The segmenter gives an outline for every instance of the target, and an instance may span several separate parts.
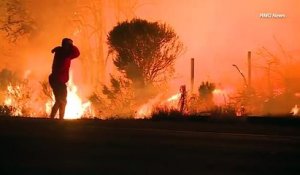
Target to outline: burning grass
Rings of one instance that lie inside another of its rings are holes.
[[[188,117],[189,117],[188,115],[184,114],[179,111],[175,109],[169,109],[166,107],[159,107],[161,108],[156,108],[154,112],[152,113],[151,118],[153,120],[183,120],[187,118]]]
[[[15,110],[13,107],[5,105],[1,105],[0,108],[0,116],[12,116],[14,114]]]
[[[5,74],[2,78],[6,78],[7,80],[5,84],[1,84],[2,86],[0,97],[2,103],[0,106],[0,115],[5,116],[16,116],[39,117],[48,117],[50,113],[52,106],[54,102],[54,97],[48,81],[40,82],[29,81],[26,77],[22,80],[21,78],[16,78],[9,77]],[[92,115],[91,107],[91,102],[89,101],[84,102],[84,100],[79,96],[78,89],[73,81],[72,76],[68,85],[68,94],[67,98],[68,104],[66,108],[65,119],[77,119]],[[15,81],[11,81],[12,78]],[[15,76],[15,74],[10,74]]]
[[[222,121],[227,120],[231,121],[229,120],[235,121],[241,119],[245,117],[238,117],[237,118],[235,109],[228,107],[227,108],[215,106],[212,110],[195,113],[183,113],[178,110],[173,108],[171,109],[165,106],[166,107],[157,107],[152,114],[150,118],[153,120],[158,121],[162,120],[179,121],[194,121],[213,120]]]
[[[137,92],[125,82],[114,79],[112,87],[107,87],[109,94],[100,94],[94,95],[89,99],[84,99],[78,90],[78,86],[74,83],[72,75],[68,84],[68,93],[65,119],[97,118],[100,119],[141,119],[164,120],[203,120],[204,118],[219,119],[225,119],[238,118],[256,114],[261,115],[267,114],[269,116],[268,110],[274,110],[273,107],[278,99],[282,102],[289,102],[284,109],[285,113],[279,115],[289,116],[299,116],[299,94],[291,95],[286,98],[286,95],[280,95],[270,101],[264,102],[263,98],[257,99],[252,98],[257,94],[250,96],[244,95],[248,93],[238,93],[228,89],[224,89],[216,87],[211,83],[206,82],[201,84],[198,94],[192,94],[188,92],[185,86],[181,86],[178,92],[170,94],[167,90],[158,94],[146,95],[143,93]],[[49,114],[54,101],[52,91],[47,81],[40,83],[29,82],[27,79],[10,82],[8,80],[6,85],[2,84],[1,94],[0,116],[7,116],[47,117]],[[265,105],[266,112],[260,109],[260,112],[254,113],[252,112]],[[138,96],[133,93],[143,94]],[[292,97],[296,100],[290,100]],[[255,110],[251,109],[255,106]],[[272,114],[275,116],[279,114]]]

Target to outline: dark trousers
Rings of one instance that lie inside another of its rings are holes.
[[[58,82],[51,74],[49,77],[49,82],[54,94],[55,98],[55,103],[53,107],[52,108],[51,115],[50,113],[50,118],[55,118],[56,114],[58,111],[59,109],[59,118],[62,119],[64,118],[65,109],[67,102],[67,88],[66,84]]]

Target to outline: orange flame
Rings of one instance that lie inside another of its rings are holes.
[[[67,89],[68,93],[67,98],[67,102],[64,119],[78,119],[82,118],[86,114],[89,109],[90,111],[91,102],[89,101],[84,103],[78,94],[78,89],[76,85],[74,83],[72,74],[71,74]],[[52,107],[54,102],[50,101],[45,104],[47,114],[50,114],[51,110]]]
[[[140,119],[149,118],[151,115],[155,107],[155,106],[160,105],[165,105],[171,108],[175,108],[173,107],[176,106],[181,95],[181,93],[176,93],[178,94],[173,95],[170,97],[166,99],[161,99],[162,95],[159,95],[153,99],[149,100],[146,104],[142,105],[138,110],[136,114],[135,119]]]
[[[12,86],[11,84],[7,86],[7,92],[6,97],[4,101],[4,105],[12,107],[16,107],[15,105],[16,103],[14,102],[16,102],[12,96],[13,95],[18,96],[22,95],[19,93],[21,93],[20,86]],[[20,108],[16,108],[14,109],[16,110],[12,111],[12,115],[17,116],[21,116],[22,114],[22,110],[21,112]]]
[[[226,101],[228,100],[228,95],[230,94],[232,90],[224,89],[215,89],[213,92],[213,100],[215,104],[215,105],[219,106],[226,105]]]
[[[179,100],[179,99],[181,95],[179,92],[178,94],[176,94],[167,99],[167,102],[171,102]]]
[[[297,116],[299,113],[299,108],[297,104],[292,108],[291,113],[293,116]]]

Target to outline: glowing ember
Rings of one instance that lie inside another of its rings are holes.
[[[295,105],[292,109],[290,113],[294,116],[297,116],[299,113],[299,109],[298,105]]]

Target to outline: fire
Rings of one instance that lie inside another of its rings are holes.
[[[138,111],[135,117],[135,119],[142,119],[151,115],[153,106],[151,105],[153,104],[144,104]]]
[[[166,107],[169,109],[175,109],[179,110],[179,102],[182,95],[182,92],[180,92],[173,95],[168,98],[157,98],[157,97],[153,99],[148,101],[149,102],[145,104],[140,107],[137,113],[135,118],[146,118],[150,116],[155,108],[156,107]],[[230,92],[230,90],[220,89],[215,89],[213,92],[213,100],[215,104],[219,106],[224,105],[226,105],[226,100],[227,102],[228,95]]]
[[[10,98],[6,98],[4,102],[4,105],[9,106],[13,105],[12,104],[12,99]]]
[[[297,116],[299,113],[299,108],[297,104],[292,108],[292,109],[290,113],[294,116]]]
[[[90,106],[91,104],[91,102],[89,102],[83,103],[80,97],[78,96],[77,91],[78,91],[77,86],[76,86],[71,78],[69,83],[68,85],[68,89],[67,104],[65,114],[65,119],[78,119],[82,117]]]
[[[154,99],[151,99],[145,104],[140,107],[135,116],[135,119],[141,119],[148,118],[152,113],[154,106],[160,103],[161,99],[161,95],[156,96]]]
[[[20,97],[21,95],[21,93],[20,86],[14,86],[10,84],[10,85],[7,86],[7,88],[6,97],[4,101],[4,105],[9,106],[7,107],[11,107],[11,109],[15,109],[11,111],[13,116],[18,116],[22,115],[21,109],[16,105],[18,104],[15,98],[14,100],[14,97]]]
[[[90,101],[84,103],[78,94],[78,89],[76,85],[74,83],[72,74],[71,74],[67,89],[68,93],[67,98],[67,104],[66,106],[64,119],[79,119],[83,117],[87,112],[90,109],[91,103]],[[54,102],[50,101],[45,105],[47,113],[50,114],[51,110],[52,107]]]
[[[219,106],[227,104],[226,103],[226,101],[228,97],[228,92],[226,90],[222,89],[215,89],[213,92],[213,100],[215,104]]]
[[[179,100],[179,99],[181,95],[179,92],[178,94],[176,94],[167,99],[167,102],[171,102]]]
[[[178,94],[173,95],[170,97],[166,99],[162,98],[162,95],[159,95],[153,99],[150,100],[145,104],[140,107],[136,114],[135,119],[141,119],[150,117],[155,107],[160,106],[167,106],[171,108],[176,108],[178,103],[178,101],[181,95],[181,93],[176,93]]]
[[[18,86],[12,86],[11,84],[7,86],[7,95],[4,103],[9,106],[13,105],[13,101],[12,96],[20,96],[20,87]]]

